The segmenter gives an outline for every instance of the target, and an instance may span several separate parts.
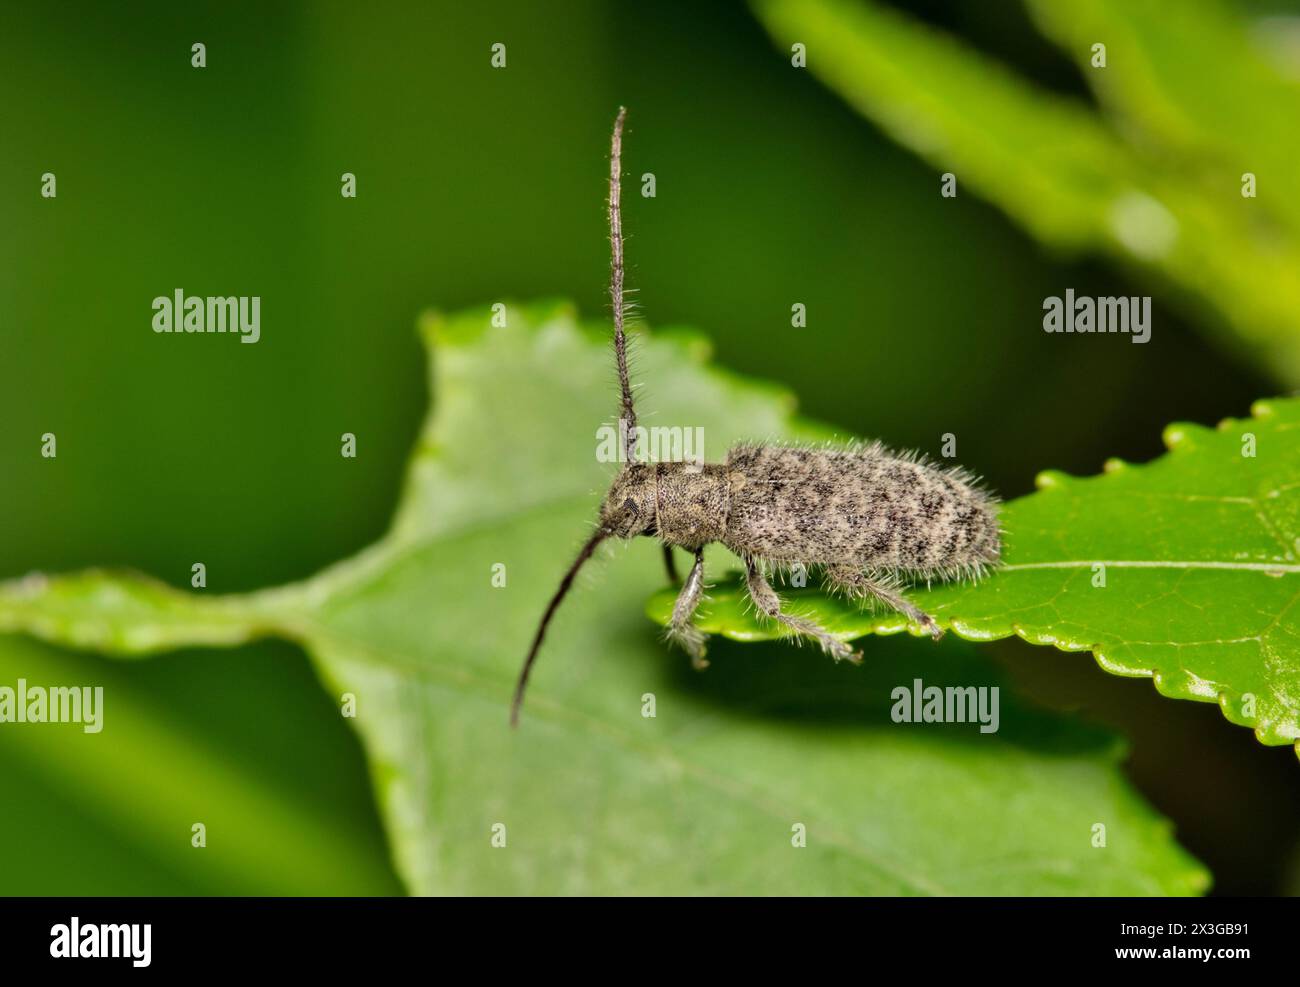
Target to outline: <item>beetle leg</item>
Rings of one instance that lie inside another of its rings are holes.
[[[674,585],[680,585],[681,581],[679,576],[674,557],[672,546],[667,543],[663,543],[662,548],[665,567],[669,581]]]
[[[843,590],[851,597],[861,599],[871,597],[879,600],[903,615],[929,633],[936,641],[945,634],[933,617],[912,603],[898,590],[868,576],[857,566],[850,564],[835,564],[827,567],[827,576],[833,586]]]
[[[764,577],[755,560],[747,558],[747,587],[751,598],[760,612],[777,621],[794,632],[815,639],[825,651],[836,659],[860,663],[863,655],[845,642],[840,640],[819,625],[805,618],[782,612],[781,599]]]
[[[698,548],[695,553],[695,561],[676,600],[667,633],[669,639],[677,643],[690,655],[693,667],[698,671],[708,666],[705,656],[707,636],[694,625],[692,619],[703,595],[704,561],[703,548]],[[665,552],[671,552],[670,548],[665,545]],[[669,562],[671,566],[671,555],[667,555]]]

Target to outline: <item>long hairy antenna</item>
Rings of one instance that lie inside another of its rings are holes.
[[[611,281],[610,292],[613,308],[616,358],[621,395],[621,420],[624,430],[624,450],[627,462],[634,462],[637,423],[628,368],[626,348],[625,321],[623,237],[621,219],[621,155],[623,130],[627,112],[625,107],[620,107],[614,125],[611,146],[609,217],[611,252]]]
[[[626,353],[623,242],[621,219],[621,150],[626,108],[620,107],[614,125],[611,146],[609,217],[611,249],[611,280],[610,293],[613,306],[616,360],[621,394],[620,422],[624,430],[624,451],[627,462],[633,462],[636,442],[636,419]],[[565,574],[542,617],[518,678],[511,706],[510,722],[513,728],[517,726],[530,675],[552,617],[569,591],[580,568],[591,558],[599,544],[609,535],[602,529],[596,531],[583,546]]]
[[[529,678],[550,621],[569,590],[577,573],[584,563],[590,559],[598,545],[607,537],[607,532],[599,529],[584,545],[566,573],[542,617],[531,646],[520,672],[512,701],[510,719],[512,727],[517,727],[520,713]]]

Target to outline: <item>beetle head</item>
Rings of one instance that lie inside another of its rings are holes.
[[[652,467],[644,464],[632,464],[623,468],[614,479],[601,507],[599,528],[613,537],[630,538],[640,535],[652,535],[656,532],[657,522],[655,479]]]

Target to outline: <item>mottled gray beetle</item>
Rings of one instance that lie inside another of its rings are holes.
[[[674,546],[693,552],[694,562],[675,603],[667,636],[682,646],[698,669],[704,667],[705,635],[691,622],[704,589],[703,547],[718,541],[745,561],[748,592],[759,613],[816,642],[837,660],[861,661],[861,654],[809,619],[785,612],[764,571],[799,566],[820,568],[829,587],[858,599],[880,600],[938,638],[943,634],[932,617],[910,602],[899,589],[905,580],[976,578],[1000,559],[997,501],[961,469],[936,466],[916,455],[894,453],[879,444],[818,448],[744,444],[731,448],[724,463],[699,466],[678,462],[640,463],[636,461],[636,418],[629,376],[624,325],[624,275],[620,201],[621,142],[626,110],[620,108],[613,130],[610,178],[611,293],[625,463],[603,501],[597,527],[563,577],[540,622],[517,682],[510,719],[516,723],[529,677],[549,623],[581,567],[607,537],[655,536],[661,540],[669,579],[678,583],[672,552]]]

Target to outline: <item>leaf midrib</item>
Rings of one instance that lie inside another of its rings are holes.
[[[1211,560],[1114,560],[1090,559],[1006,564],[998,567],[996,571],[1000,573],[1027,570],[1087,568],[1099,565],[1115,568],[1148,568],[1153,569],[1249,571],[1284,574],[1300,574],[1300,564],[1230,562]]]

